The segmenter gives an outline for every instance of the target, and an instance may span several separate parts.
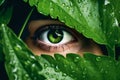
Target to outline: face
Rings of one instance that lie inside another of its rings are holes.
[[[64,56],[68,53],[73,53],[78,54],[82,56],[84,53],[85,52],[91,52],[97,55],[101,55],[102,52],[101,51],[97,44],[96,44],[91,40],[87,39],[79,33],[73,29],[70,28],[65,25],[65,24],[55,20],[34,20],[29,23],[28,28],[30,33],[26,40],[25,41],[28,46],[32,51],[35,55],[39,55],[44,54],[52,55],[53,57],[54,53],[58,53],[64,55]]]

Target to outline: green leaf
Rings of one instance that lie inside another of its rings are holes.
[[[29,0],[30,7],[31,6],[33,6],[37,4],[38,2],[38,0]]]
[[[114,0],[109,0],[112,5],[114,8],[115,15],[119,23],[120,23],[120,14],[119,16],[120,12],[120,10],[119,3],[120,5],[120,0],[116,0],[112,1]]]
[[[4,61],[3,49],[2,47],[4,46],[1,45],[1,41],[0,43],[0,63]]]
[[[119,70],[120,66],[120,61],[117,61],[110,57],[106,56],[99,56],[91,54],[86,54],[82,57],[76,54],[67,54],[66,57],[63,56],[59,54],[55,54],[54,57],[47,55],[36,56],[31,53],[31,52],[23,42],[18,38],[16,36],[5,24],[0,27],[0,30],[2,30],[2,33],[1,33],[3,37],[2,38],[3,43],[1,43],[5,46],[3,46],[5,57],[5,64],[8,76],[9,76],[9,80],[16,80],[14,79],[21,80],[95,80],[118,80],[120,79],[120,76],[118,75],[120,72]]]
[[[2,34],[0,34],[0,63],[4,61],[3,49],[2,40]],[[2,30],[0,28],[0,33],[2,33]]]
[[[5,23],[3,24],[8,24],[11,18],[13,9],[13,6],[12,6],[7,3],[3,4],[6,5],[1,7],[0,5],[0,24]]]
[[[0,6],[6,1],[4,0],[0,0]]]
[[[24,2],[28,2],[28,0],[23,0]]]
[[[3,47],[5,58],[5,64],[6,70],[10,80],[16,80],[14,79],[21,80],[35,80],[39,78],[39,79],[43,79],[45,78],[41,75],[37,76],[34,76],[37,74],[36,71],[41,70],[41,67],[36,60],[31,52],[27,49],[25,45],[21,40],[17,39],[16,35],[14,34],[13,33],[13,32],[8,29],[10,28],[7,28],[7,27],[5,24],[1,26],[0,27],[2,30],[3,39],[2,39],[4,47],[3,45]],[[32,70],[32,72],[30,71],[28,70]],[[35,68],[33,67],[36,66]]]
[[[112,1],[114,0],[103,0],[99,1],[99,8],[101,20],[101,26],[103,27],[101,27],[103,31],[102,31],[105,35],[106,36],[107,44],[108,51],[110,56],[115,56],[115,45],[118,44],[120,45],[120,36],[119,38],[120,34],[120,26],[119,28],[120,24],[119,26],[120,20],[119,22],[120,17],[118,12],[120,11],[120,8],[118,7],[119,3],[118,0]]]
[[[117,76],[118,80],[120,79],[119,75],[120,73],[119,68],[120,70],[120,59],[117,63]]]

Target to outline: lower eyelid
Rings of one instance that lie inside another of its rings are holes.
[[[64,52],[66,50],[73,48],[73,46],[77,45],[75,44],[79,42],[75,41],[72,41],[68,43],[56,46],[52,46],[44,43],[45,42],[39,41],[37,41],[37,44],[38,48],[42,49],[47,52],[47,51],[50,52]]]

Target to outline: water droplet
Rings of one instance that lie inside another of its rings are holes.
[[[82,33],[85,33],[85,30],[83,28]]]
[[[64,6],[65,6],[65,3],[61,4]]]
[[[117,19],[115,17],[115,20],[113,24],[113,26],[119,26],[119,23]]]
[[[113,34],[111,33],[113,32],[109,32],[109,35]]]
[[[106,67],[109,67],[109,65],[106,65]]]
[[[45,62],[44,67],[47,68],[48,66],[47,62],[46,64]]]
[[[25,65],[29,65],[30,63],[30,61],[28,59],[26,62],[25,60]]]
[[[51,64],[51,67],[55,67],[55,65],[53,64]]]
[[[112,63],[111,59],[109,62],[110,63]]]
[[[37,77],[34,77],[34,80],[37,80]]]
[[[70,7],[68,6],[65,8],[70,9]]]
[[[114,17],[115,13],[113,11],[110,15]]]
[[[16,44],[17,45],[13,48],[16,50],[17,50],[17,51],[22,49],[22,47],[20,45]]]
[[[88,61],[85,60],[82,62],[86,63]]]
[[[78,0],[78,3],[82,2],[80,1],[82,0]]]
[[[10,65],[14,65],[16,63],[16,59],[14,57],[14,60],[9,62]]]
[[[85,73],[87,72],[83,71],[83,75],[87,74]]]
[[[83,78],[86,78],[85,74],[84,76],[83,74]]]
[[[73,69],[74,69],[74,66],[71,65],[70,68]]]
[[[30,58],[34,60],[36,59],[35,56],[31,55],[30,54]]]
[[[2,23],[1,26],[4,27],[5,25],[6,24]]]
[[[108,72],[109,71],[105,71],[106,75]]]
[[[74,14],[74,9],[71,9],[71,13]]]
[[[72,69],[72,73],[75,73],[77,71],[73,70]]]
[[[74,60],[74,62],[78,62],[80,59],[80,57],[76,57]]]
[[[103,12],[106,12],[108,10],[104,9],[103,8]]]
[[[63,75],[63,76],[67,76],[64,72]]]
[[[15,67],[12,72],[14,73],[17,72],[17,68]]]
[[[18,77],[15,73],[14,76],[14,80],[18,80]]]
[[[55,8],[50,8],[50,12],[52,12],[54,9]]]
[[[73,5],[71,1],[70,3],[70,7],[74,6]]]
[[[57,72],[59,72],[59,67],[57,65],[55,68],[56,73]]]
[[[103,4],[107,5],[111,3],[107,0],[105,0],[105,3]]]
[[[106,34],[106,31],[104,31],[102,32]]]
[[[25,77],[29,77],[28,74],[25,74]]]
[[[49,72],[44,73],[47,75],[49,75]]]
[[[36,67],[35,66],[35,64],[32,64],[32,68]]]
[[[96,60],[97,61],[101,61],[101,57],[97,57]]]
[[[116,44],[118,41],[119,40],[115,40]]]
[[[88,68],[84,68],[84,71],[88,70],[86,69]]]
[[[79,16],[82,16],[81,12],[80,14],[79,12]]]
[[[31,69],[33,71],[34,71],[38,70],[38,66],[37,68],[36,64],[32,64]]]
[[[104,71],[103,67],[100,71],[102,74]]]
[[[83,74],[84,76],[87,72],[87,69],[85,67],[83,70]]]

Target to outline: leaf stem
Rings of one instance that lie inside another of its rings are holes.
[[[111,47],[107,46],[108,56],[109,56],[115,59],[115,47],[114,45],[111,49]]]
[[[28,21],[34,9],[35,8],[32,8],[25,21],[23,25],[21,30],[20,31],[19,36],[18,34],[18,38],[20,38],[23,32]]]

